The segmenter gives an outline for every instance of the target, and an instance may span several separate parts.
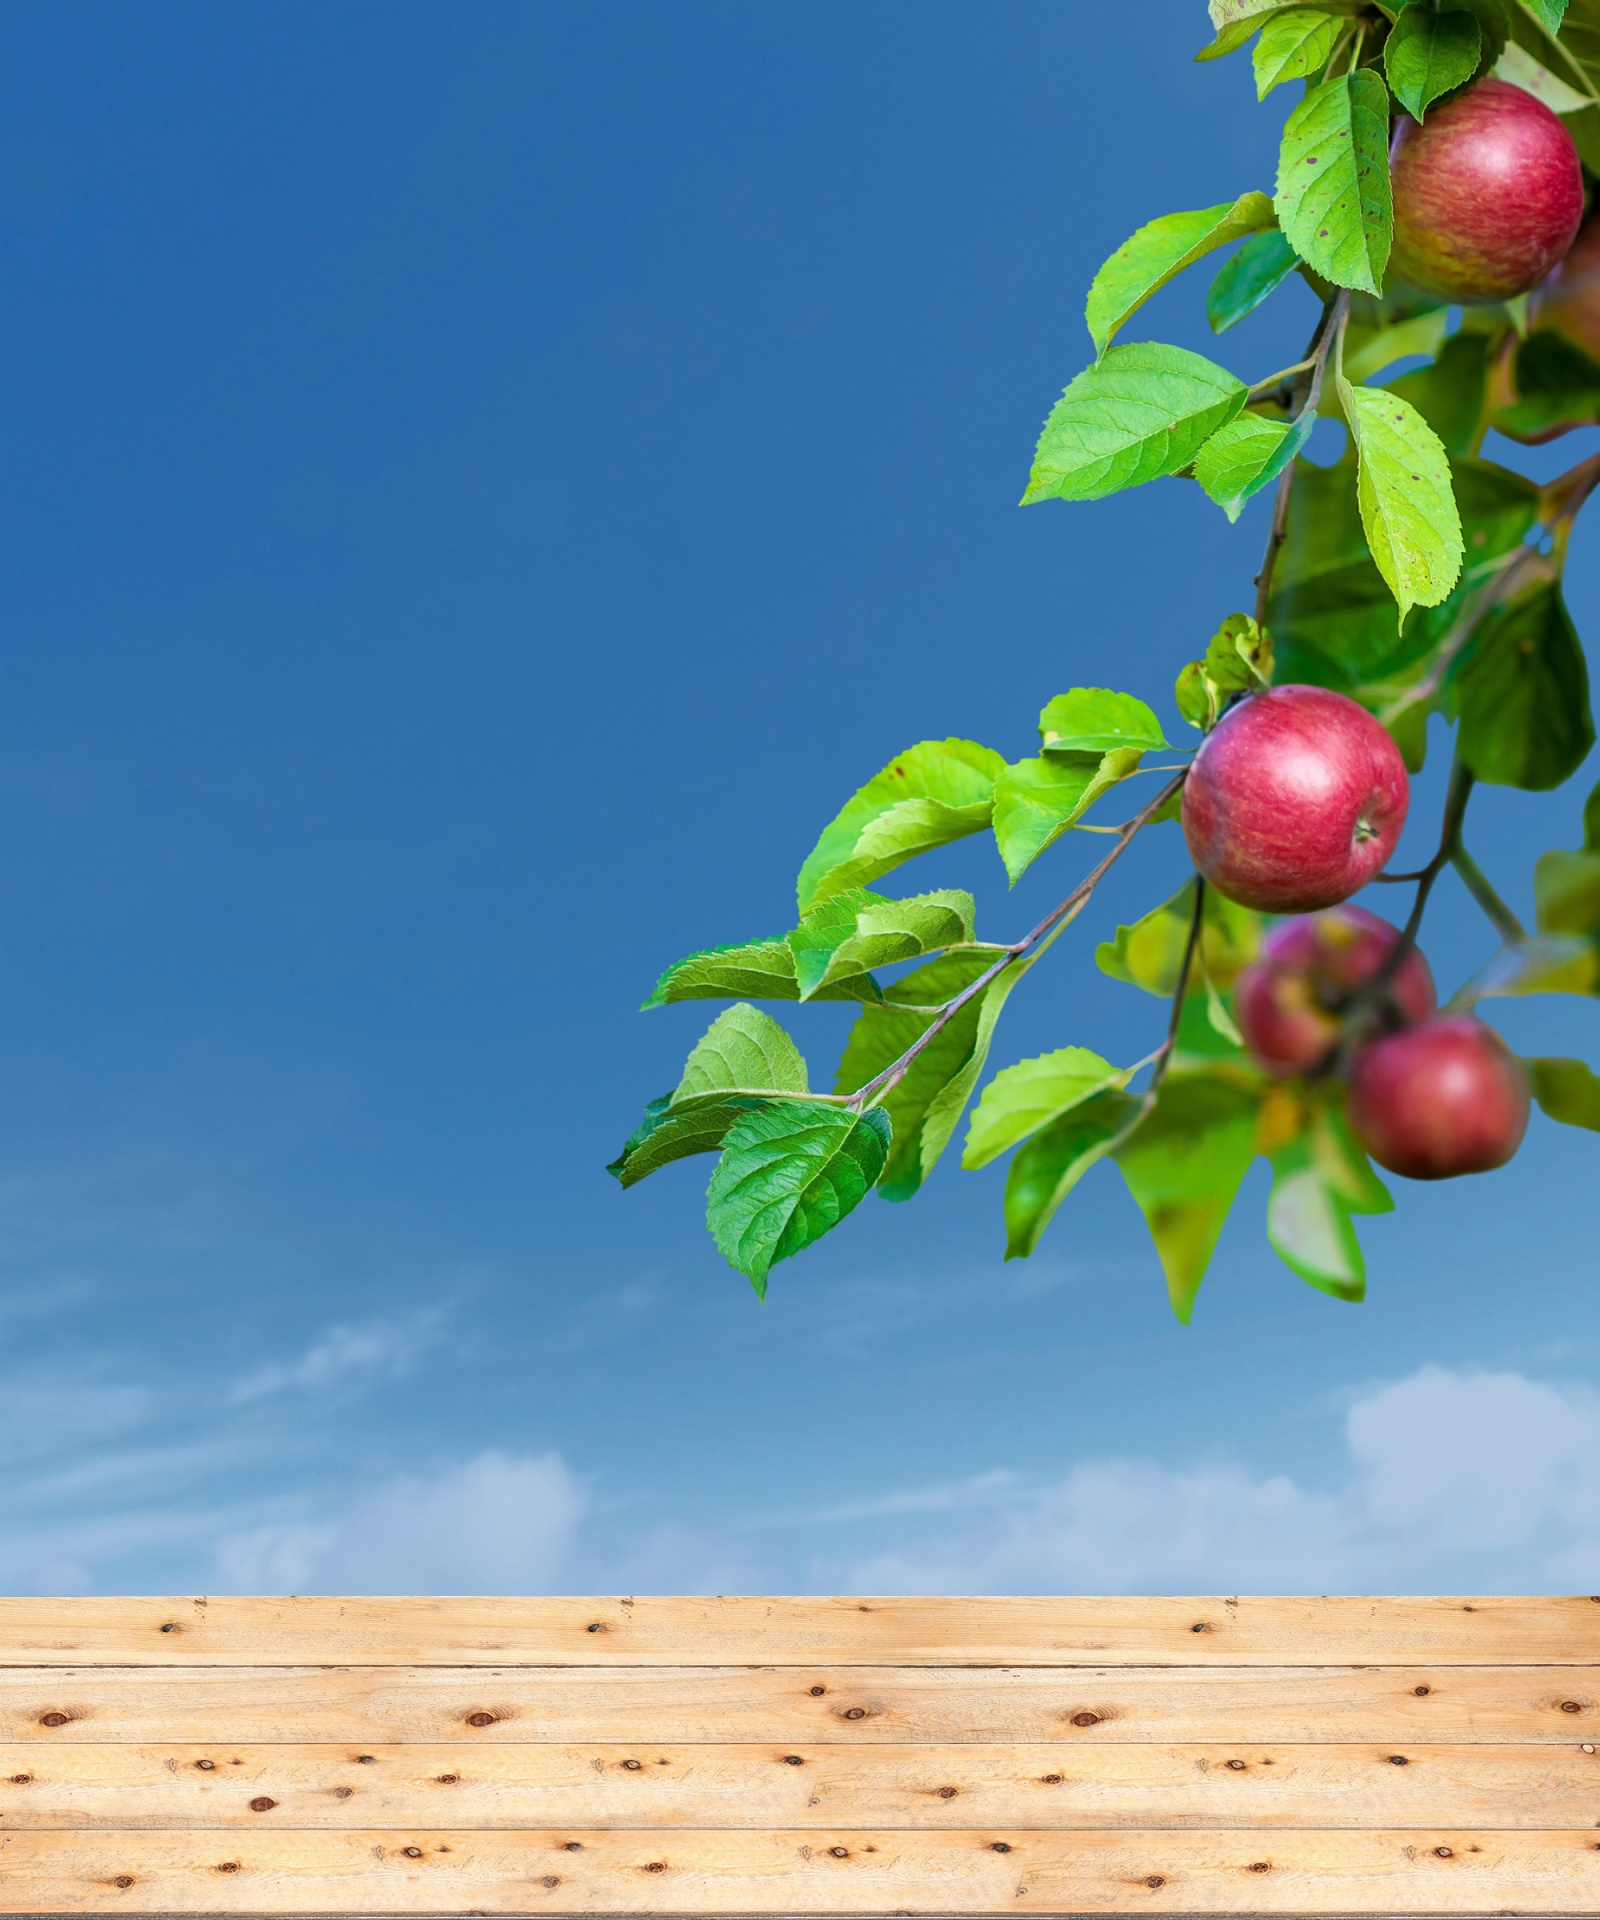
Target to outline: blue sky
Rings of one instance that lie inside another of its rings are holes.
[[[941,1171],[911,1206],[868,1201],[841,1232],[776,1273],[764,1308],[704,1238],[700,1162],[621,1194],[601,1170],[715,1008],[633,1011],[668,959],[789,924],[797,863],[841,800],[905,744],[955,732],[1022,754],[1044,699],[1072,684],[1115,683],[1166,706],[1173,672],[1247,595],[1262,536],[1259,506],[1235,529],[1180,482],[1088,508],[1015,508],[1038,420],[1089,352],[1081,299],[1097,262],[1147,217],[1272,183],[1277,113],[1256,109],[1246,63],[1193,66],[1205,9],[859,0],[190,4],[7,6],[0,187],[7,259],[0,806],[0,1590],[1590,1590],[1600,1576],[1594,1139],[1540,1121],[1505,1174],[1404,1195],[1398,1215],[1366,1224],[1372,1295],[1355,1309],[1308,1292],[1265,1249],[1253,1176],[1188,1330],[1174,1325],[1141,1223],[1111,1169],[1090,1177],[1030,1264],[1000,1261],[1000,1172]],[[1000,1061],[1073,1042],[1132,1059],[1154,1044],[1161,1010],[1092,970],[1090,943],[1167,892],[1180,867],[1172,838],[1138,851],[1007,1012]],[[1072,849],[1007,894],[993,848],[972,842],[907,870],[910,885],[972,886],[985,932],[1013,938],[1065,889]],[[1518,891],[1539,848],[1577,841],[1578,793],[1487,796],[1476,849]],[[1296,358],[1312,311],[1295,289],[1212,350],[1250,378]],[[1600,1059],[1600,1006],[1552,1000],[1499,1016],[1518,1045]],[[1485,949],[1459,893],[1443,888],[1427,945],[1452,983]],[[1206,350],[1200,282],[1160,296],[1146,331]],[[1585,528],[1568,577],[1579,624],[1600,631],[1600,575]],[[793,1017],[820,1080],[844,1031],[838,1008]]]

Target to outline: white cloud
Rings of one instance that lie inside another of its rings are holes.
[[[294,1362],[267,1364],[236,1382],[231,1397],[237,1403],[248,1402],[288,1389],[314,1391],[332,1386],[349,1376],[364,1373],[396,1378],[404,1374],[420,1355],[441,1314],[435,1309],[400,1320],[333,1326]]]
[[[1550,1386],[1513,1373],[1458,1373],[1432,1367],[1358,1400],[1346,1416],[1346,1470],[1328,1492],[1225,1463],[1178,1471],[1138,1460],[1095,1460],[1019,1500],[1015,1485],[996,1476],[992,1510],[955,1531],[858,1559],[835,1582],[857,1592],[1328,1592],[1600,1590],[1600,1399],[1587,1388]]]
[[[228,1536],[218,1550],[219,1591],[369,1594],[532,1594],[562,1590],[587,1497],[558,1455],[516,1458],[491,1450],[466,1463],[428,1476],[399,1476],[357,1499],[331,1520],[271,1524]]]

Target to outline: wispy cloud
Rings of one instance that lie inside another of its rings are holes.
[[[330,1388],[356,1375],[398,1378],[413,1366],[426,1349],[443,1315],[440,1309],[430,1309],[402,1319],[333,1326],[295,1360],[264,1365],[236,1382],[230,1396],[235,1403],[244,1403],[289,1390],[312,1392]]]

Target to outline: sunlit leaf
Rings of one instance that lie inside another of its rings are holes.
[[[981,1168],[1059,1116],[1105,1089],[1124,1087],[1130,1076],[1090,1050],[1069,1046],[1003,1069],[988,1083],[970,1121],[962,1163],[968,1170]]]
[[[1374,562],[1396,599],[1401,627],[1412,605],[1434,606],[1445,599],[1460,577],[1464,549],[1460,518],[1452,487],[1448,456],[1438,438],[1414,408],[1392,391],[1352,386],[1341,378],[1338,387],[1358,457],[1357,491],[1362,522]]]
[[[1252,58],[1258,101],[1285,81],[1306,79],[1324,68],[1344,23],[1339,18],[1310,8],[1296,7],[1270,16],[1263,25]]]
[[[1147,1109],[1145,1097],[1107,1090],[1068,1110],[1022,1145],[1009,1167],[1005,1195],[1006,1259],[1030,1257],[1061,1203],[1088,1170],[1124,1141]]]
[[[1196,211],[1165,215],[1141,227],[1099,269],[1088,293],[1085,317],[1097,354],[1103,354],[1120,327],[1158,290],[1203,256],[1244,236],[1276,226],[1271,199],[1254,191],[1231,202]]]
[[[643,1121],[626,1142],[618,1158],[606,1167],[625,1189],[672,1161],[686,1156],[719,1150],[732,1123],[758,1103],[744,1099],[697,1104],[683,1111],[673,1111],[669,1094],[648,1103]]]
[[[1600,1132],[1600,1080],[1586,1064],[1576,1059],[1547,1057],[1524,1059],[1535,1100],[1548,1116],[1561,1123]]]
[[[1425,3],[1404,6],[1386,41],[1384,50],[1385,72],[1396,98],[1416,120],[1423,121],[1427,110],[1437,99],[1470,81],[1478,67],[1483,38],[1476,18],[1466,10],[1436,12]]]
[[[876,902],[857,911],[854,931],[825,955],[814,953],[797,956],[804,997],[874,968],[924,956],[973,939],[974,904],[971,894],[960,890],[939,890],[905,900]]]
[[[1116,749],[1136,748],[1142,751],[1168,748],[1158,717],[1146,703],[1132,695],[1098,688],[1078,688],[1052,698],[1040,714],[1039,729],[1044,753],[1050,756],[1098,760],[1102,754]]]
[[[1314,86],[1290,114],[1282,138],[1276,200],[1279,224],[1299,255],[1321,276],[1335,285],[1379,293],[1390,250],[1393,222],[1388,159],[1389,101],[1380,76],[1368,69]]]
[[[806,1061],[782,1026],[756,1007],[741,1002],[720,1014],[691,1053],[670,1103],[680,1109],[688,1102],[737,1093],[772,1094],[807,1092],[808,1084]]]
[[[1255,310],[1298,265],[1298,256],[1280,231],[1274,229],[1250,237],[1218,271],[1211,282],[1206,301],[1207,320],[1215,333],[1222,334]]]

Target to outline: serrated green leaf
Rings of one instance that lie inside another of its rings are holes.
[[[1085,1100],[1105,1090],[1125,1088],[1131,1073],[1114,1067],[1095,1052],[1079,1047],[1066,1047],[1001,1070],[986,1086],[969,1123],[962,1165],[969,1170],[981,1168]]]
[[[1472,574],[1437,608],[1416,608],[1397,637],[1393,598],[1369,555],[1361,522],[1354,460],[1324,468],[1303,460],[1296,469],[1285,542],[1279,553],[1267,623],[1279,648],[1279,678],[1313,681],[1349,692],[1390,677],[1426,657],[1455,624],[1465,599],[1477,588]],[[1538,514],[1538,488],[1523,476],[1483,461],[1458,461],[1452,468],[1468,552],[1476,569],[1519,546]]]
[[[1185,468],[1210,436],[1242,409],[1247,390],[1232,374],[1188,350],[1152,342],[1115,347],[1074,379],[1052,411],[1041,434],[1023,505],[1053,498],[1076,501],[1098,499]]]
[[[1258,1095],[1254,1090],[1215,1074],[1172,1072],[1162,1085],[1154,1109],[1113,1155],[1145,1218],[1165,1274],[1174,1314],[1185,1325],[1231,1206],[1254,1155]]]
[[[1114,939],[1097,946],[1095,958],[1100,971],[1164,999],[1175,991],[1193,916],[1195,882],[1191,879],[1163,904],[1131,925],[1119,926]],[[1230,901],[1212,888],[1207,891],[1202,928],[1201,950],[1206,972],[1219,987],[1230,988],[1240,970],[1256,956],[1264,923],[1263,916]]]
[[[966,1061],[930,1101],[922,1123],[920,1147],[923,1177],[927,1176],[951,1139],[987,1063],[994,1030],[1008,998],[1032,965],[1032,961],[1019,961],[1004,972],[979,996],[979,1014],[972,1049]]]
[[[1415,119],[1423,122],[1428,108],[1443,95],[1470,82],[1478,67],[1483,40],[1477,19],[1467,10],[1435,12],[1428,5],[1405,5],[1389,35],[1384,48],[1385,72],[1394,95]]]
[[[1523,3],[1545,29],[1553,36],[1560,31],[1567,8],[1568,0],[1523,0]]]
[[[989,827],[995,779],[1006,764],[1003,756],[968,740],[925,741],[901,754],[855,794],[825,830],[801,870],[797,890],[802,914],[850,888],[864,885],[912,857]]]
[[[1127,694],[1099,688],[1077,688],[1052,698],[1041,712],[1038,725],[1044,752],[1051,757],[1098,761],[1102,755],[1116,749],[1135,748],[1145,752],[1169,747],[1157,717],[1145,702]]]
[[[808,1088],[807,1064],[791,1038],[777,1022],[754,1006],[741,1002],[719,1014],[688,1058],[681,1079],[670,1100],[674,1109],[681,1109],[686,1103],[737,1094],[804,1094]]]
[[[777,1102],[742,1115],[729,1130],[707,1192],[707,1225],[718,1248],[735,1268],[746,1275],[762,1298],[771,1266],[812,1244],[853,1210],[877,1180],[890,1144],[890,1122],[880,1109],[853,1115],[840,1109]]]
[[[1237,324],[1264,302],[1299,264],[1297,255],[1281,232],[1275,229],[1251,237],[1224,263],[1212,280],[1206,299],[1207,319],[1214,333],[1221,334]]]
[[[1088,807],[1087,793],[1096,773],[1095,763],[1038,758],[1022,760],[1007,767],[996,781],[993,824],[997,846],[1013,885],[1036,857],[1070,828]]]
[[[1537,924],[1541,934],[1587,934],[1600,932],[1600,851],[1587,849],[1580,851],[1553,850],[1541,855],[1534,869],[1534,884]]]
[[[1277,226],[1270,198],[1252,191],[1231,202],[1200,210],[1163,216],[1138,229],[1098,270],[1087,297],[1085,318],[1097,355],[1103,355],[1115,334],[1152,295],[1201,257],[1246,235]]]
[[[1008,1169],[1004,1206],[1007,1231],[1006,1259],[1030,1257],[1059,1206],[1092,1165],[1109,1154],[1126,1139],[1148,1108],[1146,1098],[1112,1090],[1093,1096],[1041,1130],[1021,1147]]]
[[[1317,85],[1291,113],[1282,136],[1276,205],[1280,226],[1301,258],[1328,282],[1376,294],[1380,291],[1392,240],[1393,219],[1388,160],[1388,95],[1382,79],[1368,69]]]
[[[901,1057],[927,1030],[932,1015],[925,1009],[937,1009],[970,986],[1004,956],[1004,948],[979,944],[954,950],[913,971],[891,987],[883,1007],[866,1007],[853,1026],[835,1079],[839,1094],[858,1091]],[[955,1014],[918,1056],[882,1103],[893,1123],[894,1139],[879,1187],[884,1199],[903,1200],[914,1195],[938,1154],[924,1155],[923,1129],[931,1104],[972,1058],[983,1008],[980,995]]]
[[[1481,781],[1536,791],[1562,785],[1584,760],[1595,739],[1584,654],[1556,581],[1546,581],[1510,603],[1487,621],[1455,685],[1460,756]]]
[[[1275,482],[1308,441],[1316,424],[1316,415],[1308,410],[1289,425],[1251,414],[1241,414],[1216,433],[1198,453],[1194,466],[1195,478],[1213,501],[1224,509],[1231,523],[1237,521],[1248,499]]]
[[[868,972],[872,968],[921,957],[973,939],[974,903],[971,894],[960,890],[941,890],[900,901],[882,901],[857,911],[854,931],[824,957],[822,969],[816,976],[816,991]],[[802,985],[814,957],[809,955],[801,965]]]
[[[1586,1064],[1576,1059],[1544,1057],[1524,1059],[1534,1097],[1543,1111],[1551,1118],[1565,1124],[1600,1132],[1600,1080]]]
[[[691,1155],[718,1150],[734,1121],[758,1103],[746,1099],[697,1104],[682,1112],[672,1110],[670,1094],[649,1102],[640,1126],[630,1136],[618,1158],[605,1168],[626,1189],[673,1160]]]
[[[1267,18],[1294,8],[1302,8],[1305,0],[1212,0],[1209,11],[1218,38],[1194,56],[1197,61],[1208,61],[1223,57],[1246,43]],[[1347,15],[1360,10],[1361,0],[1318,0],[1320,10],[1333,14]]]
[[[1263,25],[1252,58],[1258,100],[1264,99],[1271,90],[1283,82],[1311,77],[1325,66],[1344,24],[1339,18],[1308,8],[1296,7],[1270,16]]]
[[[864,888],[846,888],[804,914],[797,927],[785,936],[783,943],[791,958],[798,998],[881,998],[874,981],[871,993],[860,991],[868,976],[855,975],[826,988],[818,988],[834,954],[855,932],[861,912],[889,904],[885,897]]]
[[[642,1010],[699,998],[756,998],[795,1001],[802,997],[797,971],[795,941],[805,939],[806,921],[800,929],[788,936],[701,951],[672,964],[661,976]],[[841,982],[811,997],[833,1000],[875,1000],[881,997],[876,981],[867,975]],[[873,902],[880,897],[858,891],[841,899]],[[848,914],[849,926],[854,927],[854,910]],[[842,930],[836,937],[840,940],[847,936]]]
[[[1341,375],[1337,385],[1358,458],[1357,499],[1372,558],[1397,601],[1400,628],[1413,605],[1436,606],[1448,596],[1460,577],[1464,550],[1461,524],[1444,447],[1416,410],[1390,390],[1351,386]]]
[[[1442,342],[1433,363],[1400,376],[1387,388],[1417,409],[1455,460],[1461,460],[1475,454],[1482,440],[1493,335],[1480,332],[1462,332]],[[1458,490],[1458,504],[1465,522],[1469,511]]]

